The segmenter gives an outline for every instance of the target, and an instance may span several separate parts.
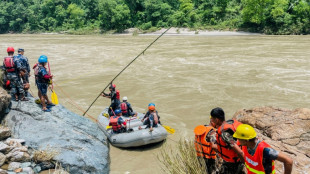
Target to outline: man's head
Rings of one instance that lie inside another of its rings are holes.
[[[23,48],[19,48],[18,50],[18,54],[19,53],[23,55],[24,53],[24,49]]]
[[[114,91],[116,87],[116,85],[115,84],[111,84],[109,87],[109,88],[110,91]]]
[[[233,133],[233,137],[238,139],[241,145],[246,146],[250,145],[249,144],[249,143],[253,143],[255,140],[257,135],[256,132],[253,127],[247,124],[242,124],[238,126],[234,134]]]
[[[8,55],[13,55],[15,50],[14,49],[13,47],[8,47],[7,50]]]
[[[44,65],[44,64],[48,62],[48,57],[44,55],[41,55],[38,59],[38,61],[39,63]]]
[[[211,117],[210,118],[210,122],[213,127],[217,128],[222,125],[223,121],[225,121],[225,114],[222,108],[218,107],[213,109],[212,109],[210,113]]]
[[[152,105],[147,108],[151,111],[151,112],[155,110],[155,106]]]
[[[114,112],[116,116],[121,116],[122,115],[122,111],[120,109],[116,109]]]
[[[129,99],[125,96],[124,95],[123,100],[124,102],[128,100]]]

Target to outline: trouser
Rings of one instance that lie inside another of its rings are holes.
[[[219,172],[219,174],[245,174],[244,169],[243,171],[244,165],[244,163],[240,162],[233,163],[227,162],[224,161],[221,166]]]
[[[15,96],[13,95],[20,93],[18,94],[24,95],[23,85],[21,81],[21,80],[18,75],[14,72],[15,73],[7,73],[7,80],[10,80],[11,85],[11,89],[10,91],[11,95],[12,95]]]
[[[205,158],[204,159],[206,166],[206,170],[208,174],[212,174],[216,172],[215,159],[211,159]]]
[[[112,116],[115,114],[113,113],[116,109],[119,109],[119,102],[115,101],[116,102],[112,102],[108,110],[109,115]],[[113,110],[113,112],[111,111]],[[111,109],[112,107],[112,110]]]

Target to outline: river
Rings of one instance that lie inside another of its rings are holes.
[[[310,36],[276,36],[254,35],[232,36],[202,36],[198,35],[186,36],[164,35],[115,80],[115,84],[120,91],[121,97],[127,96],[134,109],[139,112],[145,113],[149,102],[155,103],[163,123],[175,129],[177,133],[168,136],[166,143],[172,145],[182,137],[187,138],[193,138],[193,130],[197,125],[209,123],[210,110],[215,107],[222,107],[226,114],[226,118],[230,118],[237,110],[244,108],[249,109],[253,107],[266,106],[281,107],[291,109],[303,107],[309,107],[310,99]],[[55,82],[54,88],[61,104],[81,115],[107,85],[122,69],[154,40],[158,36],[104,35],[92,35],[88,36],[68,35],[17,35],[0,35],[0,56],[5,57],[7,46],[12,46],[16,49],[22,47],[32,66],[42,53],[48,56]],[[130,149],[119,149],[111,146],[111,173],[134,173],[140,174],[149,172],[156,173],[163,173],[160,168],[157,156],[163,144],[158,144],[150,147]],[[101,96],[87,114],[95,118],[111,102]],[[36,95],[36,90],[32,74],[31,83],[31,91]],[[77,103],[78,107],[74,107],[73,103]]]

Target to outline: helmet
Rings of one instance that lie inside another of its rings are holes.
[[[242,124],[238,126],[235,133],[234,132],[233,137],[238,139],[249,140],[255,138],[257,134],[256,133],[253,127],[247,124]]]
[[[155,110],[155,106],[152,106],[152,105],[147,108],[152,111]]]
[[[116,85],[115,84],[111,84],[109,88],[116,88]]]
[[[113,112],[117,115],[121,113],[123,112],[119,109],[117,109]]]
[[[23,48],[19,48],[18,51],[19,52],[24,52],[24,49]]]
[[[128,98],[125,96],[124,95],[123,100],[126,100],[126,102]]]
[[[13,47],[8,47],[7,50],[8,54],[10,52],[14,52],[15,51]]]
[[[42,55],[41,55],[38,60],[39,63],[47,63],[48,58],[46,57],[48,56]]]
[[[148,106],[154,106],[155,108],[155,104],[153,103],[149,103]]]

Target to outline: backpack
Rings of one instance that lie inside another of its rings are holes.
[[[128,107],[126,102],[122,102],[120,106],[122,113],[127,113],[127,111]]]
[[[120,100],[120,91],[118,90],[116,90],[116,99],[119,100]]]
[[[33,68],[35,77],[38,76],[39,69],[38,62]]]
[[[13,59],[13,57],[5,57],[4,60],[4,66],[7,72],[14,72],[15,70],[14,66],[15,66]]]

